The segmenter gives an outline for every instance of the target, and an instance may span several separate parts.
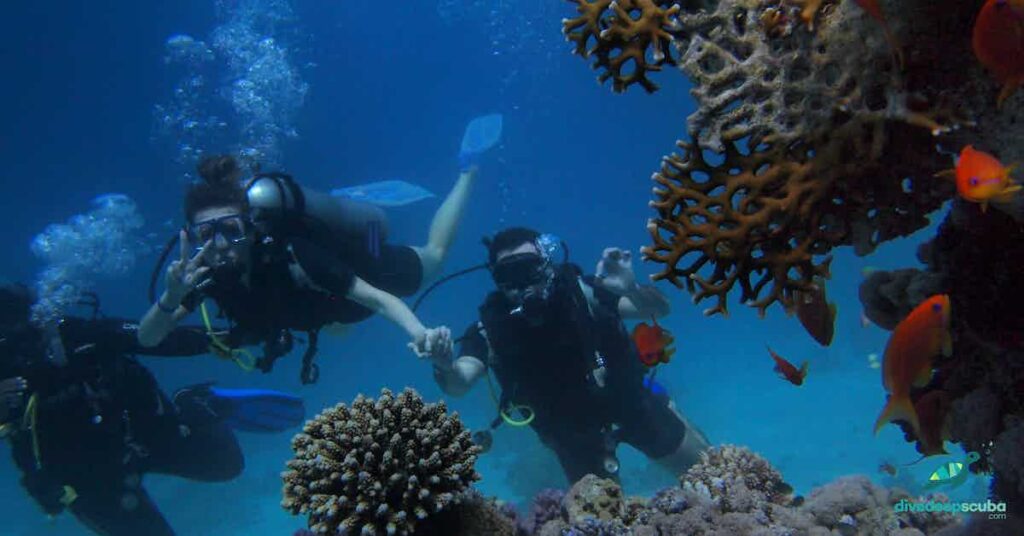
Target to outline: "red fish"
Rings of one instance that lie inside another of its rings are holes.
[[[974,25],[972,39],[973,50],[977,58],[1002,86],[996,105],[1001,105],[1024,81],[1024,3],[1020,0],[987,0],[979,12]]]
[[[990,154],[977,150],[971,145],[967,145],[962,149],[955,169],[941,172],[937,175],[947,177],[954,176],[958,193],[965,200],[976,203],[980,203],[982,212],[986,211],[989,202],[1007,202],[1020,193],[1021,187],[1012,179],[1011,174],[1015,166],[1004,166],[1000,161]]]
[[[948,454],[944,447],[944,443],[950,436],[948,424],[946,418],[950,409],[951,401],[949,396],[944,390],[935,390],[927,393],[916,400],[914,404],[914,408],[918,416],[921,431],[917,437],[920,445],[920,451],[926,456]]]
[[[824,281],[815,281],[815,290],[794,293],[795,306],[799,320],[807,332],[822,346],[829,346],[834,336],[834,328],[837,312],[835,304],[828,302],[825,292]]]
[[[808,362],[804,361],[798,370],[792,363],[791,363],[774,352],[771,348],[766,345],[767,350],[776,363],[774,370],[782,378],[797,386],[802,385],[807,374],[808,368]]]
[[[923,387],[931,381],[933,360],[936,355],[941,354],[948,356],[952,354],[952,342],[949,330],[950,322],[950,301],[948,295],[934,295],[920,304],[896,326],[888,342],[883,359],[882,374],[883,386],[889,394],[888,401],[876,421],[874,429],[875,434],[887,423],[896,420],[902,420],[910,424],[916,438],[921,436],[921,426],[918,415],[910,398],[911,388]]]
[[[881,9],[878,0],[854,0],[861,8],[880,23],[884,32],[886,38],[892,50],[895,63],[901,70],[904,63],[901,47],[894,37]]]
[[[652,316],[653,327],[643,322],[635,326],[632,333],[632,338],[637,348],[640,361],[647,367],[653,367],[663,363],[668,363],[676,350],[670,346],[675,340],[669,331],[662,328]]]

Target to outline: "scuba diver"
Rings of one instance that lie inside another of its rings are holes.
[[[650,318],[668,315],[669,302],[655,287],[637,285],[628,251],[606,248],[594,276],[584,276],[579,266],[568,262],[567,247],[556,238],[524,227],[505,229],[484,242],[490,252],[486,266],[499,290],[490,293],[479,309],[479,321],[466,329],[457,359],[452,356],[453,343],[448,332],[430,355],[436,381],[446,394],[460,396],[485,375],[500,413],[490,429],[505,423],[515,426],[530,425],[556,454],[570,483],[590,473],[606,478],[618,478],[617,445],[626,442],[678,476],[699,459],[699,453],[709,446],[707,439],[675,407],[664,389],[650,378],[624,325],[623,318]],[[486,449],[491,443],[490,430],[474,433],[475,441]],[[495,395],[488,371],[492,369],[501,389],[501,397]],[[561,263],[555,257],[560,244],[565,253]]]
[[[301,398],[272,391],[218,389],[207,383],[184,388],[168,398],[152,374],[133,355],[188,356],[208,353],[209,339],[203,330],[190,327],[175,328],[157,347],[141,348],[136,339],[136,323],[99,316],[97,303],[92,317],[67,316],[41,329],[29,321],[33,292],[19,284],[0,286],[0,436],[10,440],[13,459],[22,474],[21,484],[47,515],[55,516],[66,509],[94,533],[111,536],[172,536],[176,534],[142,486],[145,473],[161,473],[204,482],[225,482],[240,475],[245,459],[232,429],[260,432],[274,432],[301,425],[305,411]]]
[[[411,339],[409,347],[421,357],[437,344],[442,330],[426,328],[398,296],[410,296],[437,274],[450,247],[476,175],[476,165],[470,162],[465,165],[452,191],[437,212],[430,227],[428,243],[421,248],[386,244],[386,216],[378,206],[313,191],[297,184],[290,176],[279,173],[256,173],[246,179],[237,160],[231,156],[214,156],[203,159],[197,167],[201,180],[189,187],[184,201],[187,230],[180,231],[180,258],[166,270],[166,288],[140,322],[139,342],[148,347],[159,343],[182,318],[199,308],[210,330],[204,299],[211,297],[232,325],[225,335],[214,335],[221,355],[234,358],[243,368],[257,368],[269,373],[276,359],[292,351],[294,330],[307,332],[309,338],[300,377],[304,384],[316,382],[320,371],[313,361],[320,329],[329,325],[352,325],[378,313],[402,328]],[[263,357],[245,360],[239,346],[263,344]],[[194,255],[190,244],[202,245]]]

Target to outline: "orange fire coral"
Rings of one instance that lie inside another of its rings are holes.
[[[577,5],[576,9],[580,16],[563,20],[563,31],[569,40],[575,44],[574,52],[585,58],[596,57],[593,69],[604,69],[599,76],[599,83],[612,78],[614,92],[623,92],[634,83],[638,83],[648,92],[654,92],[659,88],[647,76],[647,71],[660,71],[664,64],[674,65],[671,45],[673,38],[671,31],[676,29],[675,16],[681,7],[671,0],[569,0]],[[648,61],[647,54],[650,48],[652,61]]]

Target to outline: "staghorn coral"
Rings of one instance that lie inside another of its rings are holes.
[[[563,32],[569,41],[574,42],[574,53],[586,58],[594,58],[593,69],[601,71],[598,79],[601,84],[611,78],[614,92],[624,92],[629,86],[638,83],[649,93],[657,90],[658,86],[648,78],[648,72],[661,70],[664,64],[674,65],[671,46],[673,37],[670,32],[678,29],[674,18],[681,8],[674,0],[568,0],[576,5],[577,18],[563,20]]]
[[[450,506],[459,494],[480,477],[473,468],[479,449],[473,444],[457,415],[448,415],[444,402],[427,404],[414,390],[407,388],[396,397],[386,388],[376,400],[359,395],[350,405],[339,404],[324,411],[306,425],[291,441],[296,457],[287,463],[288,470],[282,474],[284,485],[282,506],[294,514],[308,514],[310,530],[318,534],[410,534],[420,521]]]

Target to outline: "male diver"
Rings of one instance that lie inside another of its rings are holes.
[[[271,391],[218,389],[206,384],[181,389],[171,399],[162,391],[153,375],[133,355],[191,356],[208,352],[209,341],[203,330],[183,327],[172,330],[160,345],[145,349],[137,343],[134,322],[104,317],[65,317],[58,323],[41,329],[29,321],[33,295],[26,287],[17,284],[0,287],[0,435],[10,440],[13,459],[22,474],[21,483],[47,514],[56,515],[66,509],[95,533],[110,536],[174,536],[173,530],[145,490],[142,479],[146,473],[168,474],[199,481],[220,482],[234,479],[244,468],[244,458],[232,428],[273,433],[302,424],[305,409],[300,398]]]
[[[489,270],[499,290],[489,294],[479,310],[481,319],[466,330],[457,360],[452,358],[449,332],[431,354],[435,377],[442,390],[455,397],[466,393],[473,383],[493,370],[500,386],[499,416],[492,427],[504,422],[514,425],[529,424],[556,454],[570,483],[588,474],[617,479],[618,463],[615,452],[620,441],[631,445],[677,475],[699,460],[699,453],[709,445],[705,437],[674,406],[662,389],[651,388],[644,381],[645,369],[624,326],[623,318],[647,318],[665,316],[669,311],[668,301],[655,287],[637,285],[628,252],[613,248],[606,249],[594,276],[584,276],[577,265],[555,259],[558,240],[527,228],[508,228],[487,241]],[[489,443],[489,432],[476,434],[479,443]]]
[[[366,203],[334,197],[302,187],[284,173],[258,173],[246,178],[237,160],[229,155],[202,159],[197,169],[202,180],[190,186],[184,201],[187,230],[180,233],[180,259],[171,264],[166,273],[166,289],[140,322],[139,341],[145,346],[157,345],[183,317],[199,307],[208,324],[208,316],[202,301],[211,297],[232,325],[226,336],[215,345],[236,358],[241,345],[263,344],[264,355],[250,364],[268,373],[275,359],[291,351],[293,330],[308,332],[309,342],[302,364],[301,381],[315,383],[320,372],[313,362],[319,329],[331,324],[352,325],[378,312],[403,329],[411,339],[409,346],[417,355],[425,355],[438,343],[441,329],[427,329],[398,296],[410,296],[438,273],[453,239],[476,174],[476,165],[465,165],[452,191],[437,212],[430,227],[428,244],[420,248],[386,244],[386,219],[381,209]],[[203,246],[193,256],[190,244]]]

